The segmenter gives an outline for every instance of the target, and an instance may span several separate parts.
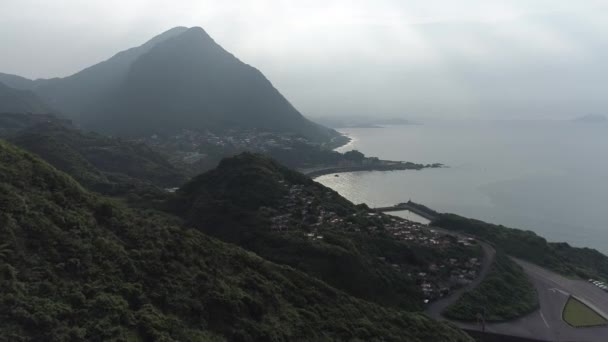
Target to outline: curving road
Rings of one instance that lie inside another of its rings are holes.
[[[608,342],[608,326],[580,328],[575,328],[567,324],[562,318],[563,309],[570,296],[577,298],[603,316],[608,319],[608,293],[584,280],[570,279],[531,263],[511,257],[517,263],[521,266],[533,284],[538,294],[540,307],[538,310],[518,319],[499,323],[486,323],[485,332],[501,335],[519,337],[531,340],[553,342]],[[495,258],[496,251],[492,246],[485,242],[477,240],[481,245],[484,255],[479,276],[473,282],[445,297],[430,304],[425,311],[427,315],[437,320],[445,320],[465,330],[474,331],[481,331],[481,327],[477,324],[450,320],[442,316],[442,312],[450,305],[458,300],[464,293],[477,287],[486,277]],[[471,237],[466,235],[447,230],[434,227],[428,227],[433,230],[460,237]]]
[[[502,335],[514,336],[544,341],[567,342],[608,342],[608,326],[585,328],[576,328],[572,327],[562,320],[563,309],[569,297],[573,296],[591,307],[603,316],[608,318],[608,294],[587,281],[570,279],[523,260],[511,258],[522,267],[536,288],[539,297],[540,309],[521,318],[507,322],[486,324],[486,332]],[[439,320],[446,320],[441,314],[446,307],[457,300],[464,292],[477,286],[485,277],[486,271],[473,283],[463,291],[457,291],[451,296],[440,301],[433,303],[426,311],[429,316]],[[462,329],[480,331],[481,327],[474,323],[468,323],[448,320]],[[483,249],[486,253],[495,251],[488,245],[490,250]]]
[[[535,286],[539,296],[540,304],[540,309],[533,313],[516,321],[503,323],[494,328],[508,331],[516,329],[520,336],[532,336],[549,341],[603,342],[608,341],[608,326],[585,328],[576,328],[572,327],[562,320],[563,309],[569,296],[574,296],[592,308],[605,317],[608,317],[608,294],[595,286],[583,280],[570,279],[525,261],[513,258],[517,263],[521,265]]]
[[[453,292],[448,296],[433,302],[426,308],[425,312],[431,317],[437,320],[445,320],[442,313],[446,308],[457,301],[464,293],[472,290],[478,286],[486,277],[495,258],[496,251],[492,246],[487,243],[477,240],[481,247],[482,247],[483,255],[481,267],[478,277],[466,286]],[[463,238],[469,237],[462,234],[458,234],[450,231],[432,227],[433,230],[456,236]]]

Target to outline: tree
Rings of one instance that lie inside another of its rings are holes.
[[[344,153],[344,157],[345,159],[357,162],[360,162],[364,160],[365,159],[365,155],[357,150],[354,150]]]
[[[2,243],[4,244],[0,244],[0,261],[1,259],[4,263],[5,262],[12,251],[9,243]]]

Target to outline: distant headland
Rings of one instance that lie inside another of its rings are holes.
[[[608,123],[608,119],[606,116],[598,114],[588,114],[590,115],[586,115],[573,119],[572,122],[583,123],[595,123],[593,124],[600,123]]]

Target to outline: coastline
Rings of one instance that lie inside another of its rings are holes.
[[[321,145],[325,148],[330,150],[335,151],[340,148],[342,148],[352,143],[353,142],[353,138],[348,135],[338,131],[335,131],[340,134],[339,136],[332,138],[330,142]]]
[[[342,132],[338,132],[344,137],[347,139],[346,142],[341,145],[337,146],[332,149],[334,151],[341,152],[345,152],[343,151],[338,151],[339,149],[342,150],[351,146],[357,141],[357,139],[350,135],[346,134]]]
[[[380,161],[380,164],[369,164],[345,166],[323,166],[315,168],[305,169],[301,169],[298,171],[311,178],[317,178],[326,175],[344,173],[369,171],[367,172],[378,171],[383,171],[420,170],[427,168],[438,168],[445,167],[441,164],[425,165],[408,162]]]
[[[314,179],[326,175],[352,172],[375,171],[390,171],[413,170],[421,170],[427,168],[440,168],[445,167],[444,165],[439,163],[431,164],[419,164],[411,162],[403,161],[380,160],[374,157],[368,158],[368,163],[364,163],[351,165],[324,165],[313,167],[296,169],[300,172],[309,177]],[[341,132],[338,132],[345,138],[344,143],[333,148],[332,150],[340,153],[344,153],[344,149],[353,144],[357,139],[351,136]],[[374,160],[370,163],[369,160]]]
[[[574,336],[570,340],[579,340],[581,330],[571,332],[568,327],[561,327],[561,309],[560,304],[555,305],[554,295],[564,290],[598,301],[604,299],[605,293],[587,283],[586,279],[592,278],[606,281],[600,268],[596,268],[592,261],[586,265],[593,265],[590,272],[601,272],[597,275],[577,274],[584,280],[572,280],[566,271],[571,272],[565,268],[557,274],[556,268],[546,268],[548,264],[543,264],[544,257],[540,259],[533,255],[527,259],[531,266],[527,267],[521,265],[529,278],[533,282],[540,299],[544,301],[540,308],[532,313],[509,321],[490,323],[481,328],[474,322],[464,322],[448,320],[466,331],[483,338],[495,337],[500,340],[527,341],[546,341],[553,340],[554,334],[551,328],[560,329],[561,334]],[[434,303],[425,310],[428,316],[437,320],[445,320],[440,313],[447,307],[456,302],[466,291],[471,290],[483,282],[489,268],[493,263],[495,251],[493,247],[496,243],[501,249],[506,248],[507,244],[503,244],[501,240],[488,240],[482,235],[475,234],[475,229],[468,233],[475,235],[475,239],[481,243],[485,253],[483,260],[488,264],[484,266],[485,271],[480,273],[473,283],[443,300]],[[549,242],[545,239],[547,257],[554,255],[563,267],[579,267],[587,272],[584,257],[597,250],[584,247],[570,247],[568,243]],[[370,211],[390,212],[395,211],[407,210],[421,216],[420,213],[437,218],[440,214],[428,207],[410,201],[391,206],[376,208],[370,208]],[[337,167],[304,172],[313,179],[323,175],[346,172],[369,171],[383,171],[370,166],[369,168],[355,167]],[[509,235],[519,230],[497,225],[503,235]],[[481,221],[469,219],[479,231],[483,231],[487,224]],[[456,227],[448,230],[442,229],[450,234],[469,236],[466,231],[459,231]],[[583,258],[571,265],[559,259],[560,255],[565,255],[572,259]],[[535,233],[521,230],[518,234],[527,234],[527,238],[515,242],[515,246]],[[587,329],[592,338],[603,335],[601,331],[594,333],[592,329]],[[482,226],[478,227],[476,222],[481,222]],[[343,152],[345,144],[339,149]],[[544,239],[541,235],[537,235],[539,239]],[[518,235],[514,235],[513,240],[517,239]],[[565,252],[550,252],[564,250]],[[589,339],[598,341],[602,339]],[[541,274],[535,270],[541,270]],[[558,276],[562,278],[553,278]],[[528,336],[524,338],[519,336]]]

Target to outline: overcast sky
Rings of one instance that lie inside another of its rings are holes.
[[[308,116],[335,115],[374,115],[416,118],[561,118],[587,114],[608,114],[608,0],[366,0],[308,0],[304,1],[256,0],[209,1],[205,0],[87,0],[0,0],[0,71],[35,78],[66,76],[110,57],[117,52],[143,43],[153,36],[174,26],[201,26],[221,45],[245,62],[259,68],[292,103]]]

